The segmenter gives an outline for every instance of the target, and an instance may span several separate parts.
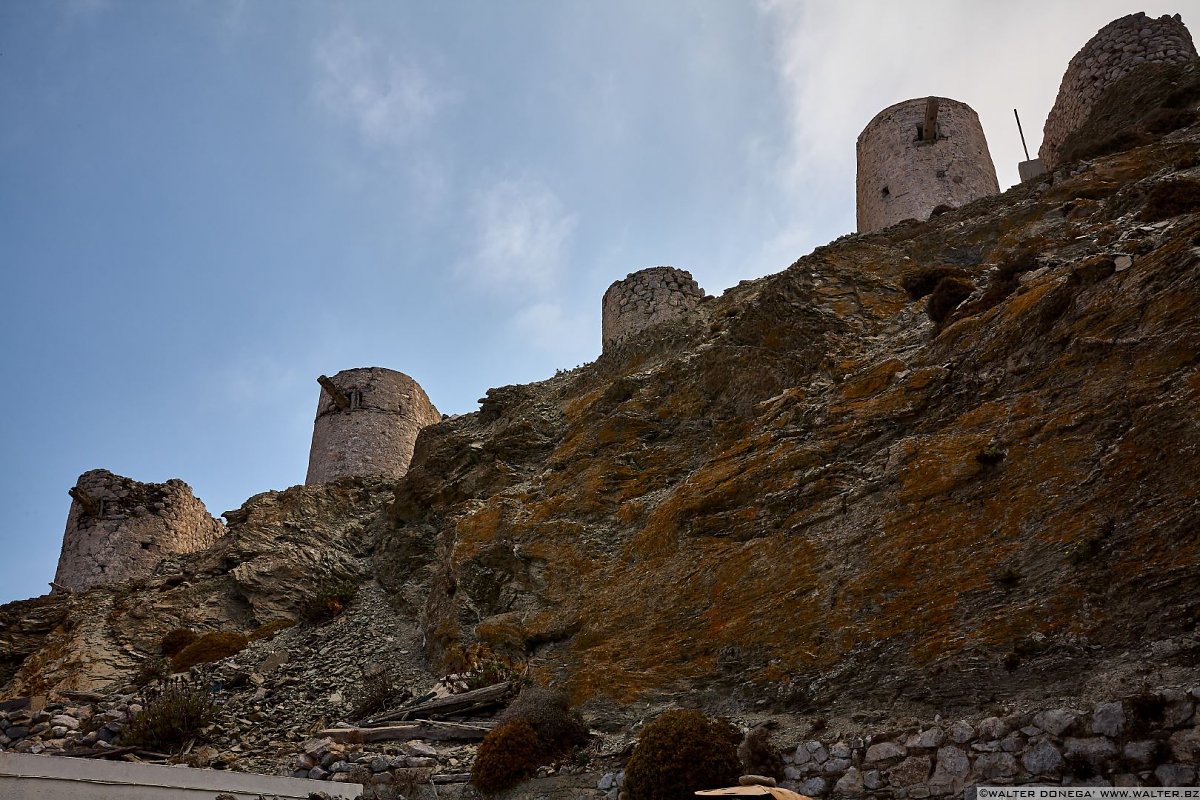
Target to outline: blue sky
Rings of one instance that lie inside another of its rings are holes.
[[[375,364],[416,377],[443,413],[471,412],[488,387],[533,381],[595,359],[600,347],[600,296],[610,283],[637,269],[662,264],[687,268],[710,294],[774,271],[854,227],[854,141],[876,111],[905,98],[938,94],[965,101],[980,113],[1003,188],[1014,184],[1021,154],[1011,110],[1019,107],[1032,153],[1068,59],[1100,26],[1125,13],[1189,11],[1166,3],[1070,2],[739,2],[732,0],[561,2],[400,2],[8,0],[0,4],[0,434],[0,602],[42,594],[53,574],[75,477],[97,466],[147,482],[182,477],[216,515],[260,492],[303,482],[320,374]]]

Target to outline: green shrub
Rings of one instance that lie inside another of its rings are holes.
[[[248,638],[242,634],[235,632],[212,632],[204,634],[178,652],[170,661],[173,672],[184,672],[197,664],[213,662],[238,653],[248,645]]]
[[[187,646],[194,642],[200,635],[188,628],[177,628],[169,631],[162,637],[160,644],[160,650],[165,657],[172,658]]]
[[[524,719],[513,719],[499,725],[487,734],[478,747],[471,775],[472,784],[483,794],[492,794],[509,789],[534,775],[542,757],[540,741],[532,725]]]
[[[320,625],[328,622],[342,613],[357,592],[357,584],[349,580],[329,579],[319,584],[314,595],[302,604],[299,610],[301,620],[311,625]]]
[[[186,681],[174,681],[160,691],[147,695],[143,709],[134,716],[122,732],[120,739],[121,744],[138,747],[158,752],[177,752],[186,743],[200,734],[201,730],[216,719],[217,707],[208,692]]]
[[[630,800],[692,800],[695,791],[736,785],[740,774],[737,746],[741,737],[733,726],[724,720],[714,720],[695,710],[675,710],[664,713],[644,728],[626,767],[625,789]]]

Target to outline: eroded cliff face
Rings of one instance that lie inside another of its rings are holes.
[[[0,607],[0,664],[6,697],[62,689],[115,690],[160,653],[162,633],[176,627],[242,631],[295,614],[323,578],[375,579],[388,593],[396,631],[371,651],[374,660],[425,655],[431,679],[457,668],[464,647],[476,644],[531,662],[541,681],[559,685],[593,709],[677,697],[717,710],[934,714],[1052,696],[1115,696],[1133,687],[1185,682],[1195,676],[1200,575],[1199,475],[1200,128],[1193,126],[1146,147],[1078,165],[955,211],[822,246],[777,275],[743,283],[677,321],[646,331],[586,366],[541,383],[490,390],[479,411],[425,428],[403,481],[355,479],[261,495],[229,515],[229,534],[208,551],[171,560],[144,582]],[[976,290],[938,326],[904,286],[913,273],[955,267]],[[315,652],[291,652],[293,663],[323,658]]]
[[[226,512],[230,533],[203,553],[180,555],[163,562],[150,578],[69,595],[59,595],[0,605],[0,672],[6,697],[70,690],[91,692],[119,689],[161,656],[162,635],[176,627],[247,632],[275,620],[296,618],[298,609],[324,581],[361,580],[368,551],[385,508],[392,501],[394,484],[381,479],[355,478],[314,487],[294,487],[282,492],[268,492],[251,498],[238,511]]]
[[[460,642],[476,642],[533,659],[543,679],[567,686],[577,702],[608,697],[621,703],[678,692],[800,709],[902,703],[946,709],[1005,698],[1081,693],[1193,667],[1198,650],[1193,631],[1200,594],[1200,524],[1196,475],[1200,473],[1200,262],[1200,177],[1195,130],[1155,145],[1067,169],[948,214],[823,246],[777,275],[740,285],[702,306],[690,321],[663,326],[583,368],[539,384],[491,391],[481,410],[424,431],[378,554],[384,580],[407,558],[434,570],[423,615],[431,658],[451,660]],[[901,286],[905,275],[945,264],[963,269],[979,288],[939,330]],[[411,542],[432,540],[437,552],[414,555]]]

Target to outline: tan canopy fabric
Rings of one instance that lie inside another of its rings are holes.
[[[811,798],[783,788],[757,785],[741,786],[710,790],[703,790],[695,792],[696,795],[707,796],[741,796],[745,797],[770,795],[777,800],[813,800]]]

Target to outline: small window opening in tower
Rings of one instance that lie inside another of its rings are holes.
[[[101,518],[105,515],[106,511],[106,499],[101,498],[97,500],[96,515],[97,518]]]
[[[140,546],[142,550],[147,550],[151,549],[151,543],[149,542],[142,542],[141,541]]]
[[[890,196],[890,192],[889,187],[885,186],[881,190],[881,195],[883,198],[887,198]]]
[[[358,409],[362,407],[363,392],[358,389],[353,389],[349,391],[350,409]]]

